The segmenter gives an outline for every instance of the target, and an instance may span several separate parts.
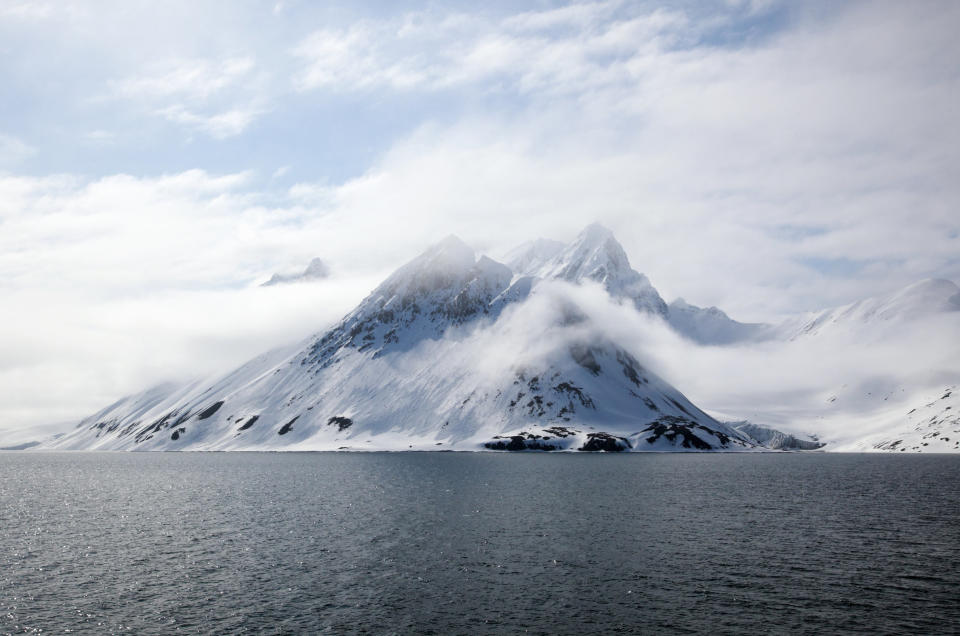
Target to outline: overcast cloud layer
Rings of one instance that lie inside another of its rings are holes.
[[[384,275],[450,232],[494,256],[531,237],[569,239],[584,225],[597,220],[612,228],[632,259],[668,300],[680,295],[699,305],[718,305],[740,320],[767,320],[882,293],[927,276],[960,280],[960,136],[955,115],[960,99],[960,5],[953,3],[802,3],[754,2],[654,4],[618,2],[452,5],[386,3],[362,12],[351,3],[82,3],[11,1],[0,7],[0,267],[0,429],[75,419],[156,381],[216,371],[276,344],[298,339],[340,317]],[[256,286],[274,272],[301,269],[316,255],[329,264],[333,278],[318,284],[263,289]]]

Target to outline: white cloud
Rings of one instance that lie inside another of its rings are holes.
[[[449,125],[428,125],[393,147],[368,173],[336,190],[331,220],[362,235],[364,227],[388,228],[393,241],[453,231],[491,246],[540,234],[567,238],[588,220],[599,219],[616,229],[635,261],[666,294],[723,307],[739,318],[758,320],[883,292],[928,275],[957,277],[959,185],[953,175],[960,143],[952,107],[960,79],[943,62],[946,51],[957,52],[952,25],[960,23],[960,11],[917,16],[898,5],[852,6],[825,22],[809,20],[786,32],[741,48],[695,44],[705,25],[684,14],[663,12],[606,19],[605,4],[544,18],[544,23],[575,25],[549,37],[529,36],[542,14],[526,14],[512,21],[532,26],[514,30],[473,17],[416,15],[398,29],[396,22],[360,25],[347,32],[314,34],[298,51],[309,63],[300,84],[339,90],[505,86],[526,97],[512,108],[463,118]],[[804,264],[843,256],[861,269],[856,276],[835,276]],[[786,227],[807,228],[806,234],[786,236]]]
[[[152,99],[168,97],[187,98],[195,100],[206,100],[213,95],[239,83],[249,76],[256,67],[251,57],[237,57],[217,61],[204,59],[171,61],[142,74],[111,82],[110,87],[115,95],[128,99]]]
[[[0,293],[4,298],[0,313],[0,430],[73,418],[125,394],[163,380],[202,375],[234,365],[270,347],[296,340],[340,317],[377,281],[378,273],[348,271],[343,277],[314,286],[262,288],[255,286],[272,272],[295,263],[302,268],[313,256],[328,256],[323,243],[302,243],[297,236],[310,223],[309,210],[267,207],[249,190],[252,174],[214,176],[197,170],[148,179],[122,175],[88,181],[63,177],[45,179],[0,177]]]
[[[189,110],[178,104],[156,111],[169,121],[188,126],[203,132],[216,139],[224,139],[242,134],[257,118],[263,111],[257,107],[237,108],[226,111],[208,115],[198,114]]]
[[[850,5],[824,19],[801,19],[785,30],[739,46],[710,44],[709,33],[730,16],[699,17],[678,10],[640,13],[630,3],[597,3],[495,18],[487,14],[416,13],[395,19],[359,21],[292,38],[298,70],[262,54],[182,56],[110,84],[115,101],[218,139],[243,134],[266,110],[284,107],[262,77],[294,77],[302,107],[334,90],[354,100],[415,96],[424,112],[417,128],[389,145],[361,175],[335,184],[322,174],[310,181],[299,157],[290,157],[301,182],[282,193],[260,191],[271,175],[244,173],[216,177],[199,169],[157,177],[0,177],[0,288],[4,296],[0,397],[0,427],[18,418],[75,417],[129,391],[207,361],[212,369],[337,316],[371,288],[378,278],[447,233],[456,233],[482,251],[496,252],[538,235],[567,240],[589,221],[599,220],[614,229],[633,261],[669,299],[680,294],[696,304],[720,306],[738,319],[759,320],[879,293],[930,275],[960,279],[958,132],[955,121],[958,8],[890,4]],[[318,255],[354,278],[326,295],[278,300],[252,288],[260,276],[308,261]],[[857,271],[837,276],[811,267],[817,261],[849,260]],[[436,92],[447,91],[469,105],[452,112],[438,110]],[[69,387],[54,405],[41,391],[52,384]],[[694,399],[715,390],[693,383]],[[345,143],[371,144],[360,136]]]
[[[217,60],[207,59],[176,60],[157,65],[145,72],[109,83],[109,88],[113,97],[137,103],[148,112],[158,115],[169,121],[219,140],[237,136],[245,132],[251,124],[268,110],[263,90],[264,76],[257,73],[253,58],[245,56]]]
[[[412,14],[394,21],[358,23],[343,29],[322,29],[306,37],[292,51],[305,65],[294,81],[300,90],[323,88],[340,92],[386,87],[402,90],[438,90],[485,82],[495,89],[507,85],[521,92],[580,93],[594,87],[632,80],[631,62],[674,45],[684,32],[694,28],[681,13],[663,10],[622,19],[604,20],[616,5],[604,3],[514,15],[498,21],[463,15]]]

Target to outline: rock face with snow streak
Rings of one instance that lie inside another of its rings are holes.
[[[628,352],[628,347],[592,330],[588,315],[568,299],[551,296],[552,286],[590,281],[603,285],[614,297],[662,317],[667,307],[644,276],[632,270],[621,246],[605,228],[591,225],[572,243],[561,250],[540,246],[519,273],[486,257],[475,258],[473,251],[453,236],[443,240],[392,274],[336,326],[295,346],[265,354],[214,382],[162,387],[119,402],[84,420],[70,433],[46,445],[51,448],[149,450],[404,450],[408,449],[630,451],[657,450],[746,450],[760,447],[754,439],[712,418]]]

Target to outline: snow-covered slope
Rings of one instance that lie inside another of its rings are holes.
[[[951,281],[940,279],[925,279],[907,286],[887,295],[869,298],[839,307],[827,309],[786,321],[776,328],[781,337],[790,340],[840,331],[861,331],[872,328],[894,326],[933,314],[948,312],[960,312],[960,287]]]
[[[703,308],[687,303],[684,299],[680,298],[669,304],[667,321],[681,335],[699,344],[708,345],[727,345],[736,343],[760,340],[770,337],[770,326],[762,323],[742,323],[732,319],[725,313],[716,307]]]
[[[874,409],[859,421],[850,421],[850,417],[828,419],[828,427],[839,431],[852,427],[859,432],[854,438],[834,443],[832,451],[855,451],[933,453],[960,452],[960,394],[957,384],[940,389],[913,394],[906,400],[898,400],[883,408]]]
[[[298,345],[266,354],[214,382],[162,387],[125,399],[84,420],[74,431],[44,446],[58,449],[227,450],[281,449],[636,450],[747,450],[760,446],[750,437],[710,417],[629,353],[628,348],[604,335],[562,290],[572,282],[595,281],[646,310],[658,311],[662,301],[643,276],[631,270],[622,249],[607,231],[592,225],[576,241],[536,269],[515,275],[511,269],[484,256],[476,260],[471,249],[453,236],[444,240],[392,274],[335,327]]]

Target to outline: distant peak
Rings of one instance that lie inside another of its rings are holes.
[[[474,250],[459,238],[452,234],[432,245],[413,261],[428,264],[451,266],[458,269],[471,267],[476,261]]]
[[[326,264],[321,258],[316,257],[311,260],[307,266],[301,273],[295,274],[286,274],[276,273],[266,282],[261,284],[262,287],[279,285],[290,283],[309,282],[327,278],[330,274],[329,269]]]
[[[632,269],[625,251],[609,229],[597,223],[593,223],[585,228],[565,251],[563,257],[567,264],[582,270],[585,264],[592,268],[603,267],[604,272],[603,277],[632,273]]]

